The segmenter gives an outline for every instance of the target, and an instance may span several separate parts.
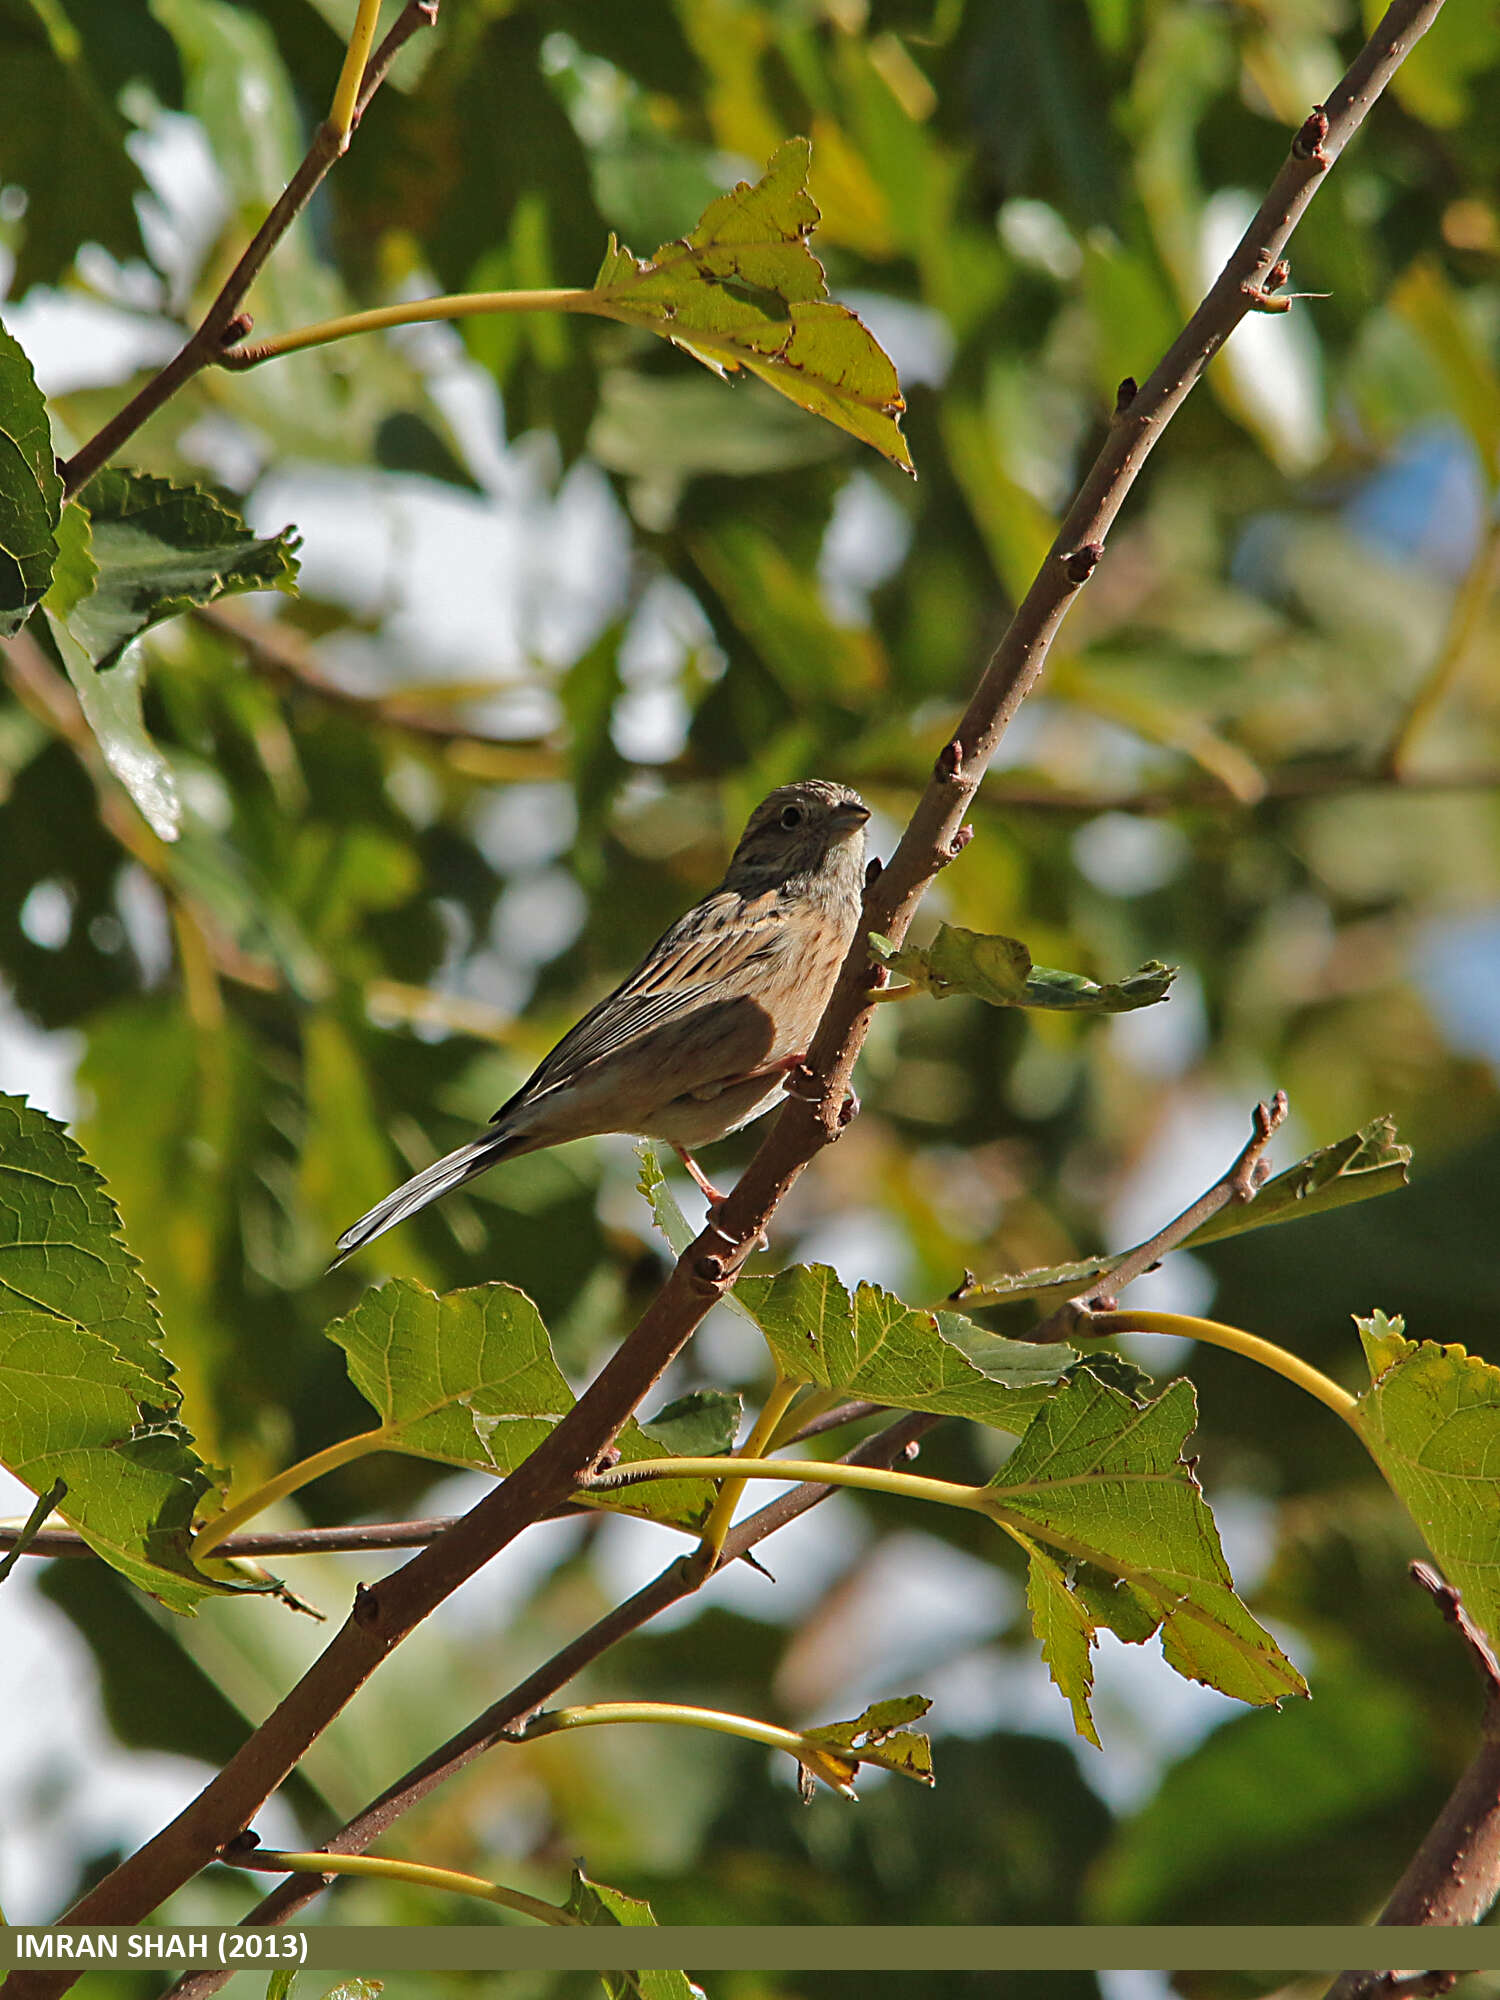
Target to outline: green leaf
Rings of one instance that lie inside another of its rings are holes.
[[[655,1927],[657,1921],[648,1902],[589,1879],[576,1862],[565,1909],[588,1926]],[[706,2000],[702,1990],[680,1970],[601,1971],[600,1977],[609,2000]]]
[[[773,1277],[741,1278],[733,1294],[759,1327],[784,1374],[856,1398],[890,1407],[966,1417],[1019,1434],[1054,1393],[1062,1373],[1079,1357],[1063,1344],[1038,1345],[1005,1340],[955,1314],[912,1308],[878,1287],[862,1283],[852,1297],[832,1270],[825,1266],[796,1266]]]
[[[437,1296],[411,1280],[395,1279],[365,1293],[352,1312],[327,1327],[328,1337],[345,1350],[350,1379],[379,1414],[384,1448],[504,1476],[515,1469],[571,1409],[575,1399],[556,1363],[544,1325],[533,1302],[518,1288],[499,1282]],[[693,1531],[702,1526],[712,1505],[715,1488],[711,1481],[652,1480],[592,1502]],[[621,1463],[663,1457],[663,1447],[631,1421],[616,1440]]]
[[[651,1418],[641,1420],[640,1427],[643,1433],[663,1450],[678,1456],[713,1456],[732,1450],[743,1414],[743,1397],[737,1392],[700,1388],[673,1400]]]
[[[1298,1219],[1397,1190],[1407,1184],[1412,1149],[1397,1141],[1393,1119],[1383,1115],[1348,1137],[1317,1150],[1264,1184],[1250,1203],[1231,1202],[1202,1224],[1177,1247],[1189,1248]],[[1048,1305],[1106,1288],[1109,1276],[1136,1252],[1131,1250],[979,1281],[968,1279],[951,1295],[953,1301],[974,1307],[1006,1304],[1028,1299]]]
[[[1386,1479],[1407,1507],[1448,1581],[1460,1592],[1470,1617],[1495,1644],[1500,1644],[1500,1383],[1500,1369],[1458,1346],[1405,1339],[1402,1321],[1377,1313],[1357,1323],[1371,1375],[1371,1386],[1358,1398],[1354,1421]]]
[[[104,1560],[174,1610],[191,1611],[201,1595],[233,1586],[196,1568],[188,1551],[199,1498],[222,1483],[202,1462],[177,1417],[180,1398],[160,1340],[154,1300],[120,1234],[119,1215],[100,1178],[60,1126],[20,1098],[0,1095],[0,1461],[36,1493],[63,1479],[68,1490],[59,1510]]]
[[[101,674],[69,621],[73,612],[92,592],[98,571],[92,555],[90,522],[84,508],[71,501],[64,512],[57,536],[59,555],[52,583],[44,604],[52,637],[82,709],[106,762],[160,840],[176,841],[181,829],[181,801],[171,765],[146,732],[142,711],[142,663],[136,655],[123,658],[106,674]]]
[[[1394,1120],[1387,1115],[1373,1120],[1354,1134],[1314,1152],[1263,1185],[1251,1203],[1231,1203],[1195,1230],[1182,1247],[1191,1247],[1333,1209],[1396,1190],[1408,1184],[1411,1148],[1397,1141]]]
[[[92,555],[98,570],[94,589],[66,613],[71,631],[96,666],[107,666],[131,640],[159,621],[227,595],[269,588],[295,593],[297,537],[290,528],[266,540],[254,537],[236,512],[204,489],[132,472],[107,469],[94,476],[79,497],[92,529]]]
[[[930,1698],[916,1695],[887,1699],[868,1706],[858,1718],[804,1730],[804,1737],[826,1747],[836,1771],[841,1771],[850,1787],[862,1763],[874,1764],[931,1786],[934,1782],[930,1739],[924,1734],[905,1729],[903,1725],[924,1715],[931,1707]],[[805,1764],[802,1768],[803,1796],[810,1796],[814,1773]],[[832,1782],[821,1770],[816,1775]]]
[[[1212,1517],[1182,1448],[1194,1424],[1197,1406],[1191,1384],[1181,1379],[1145,1407],[1081,1369],[1048,1401],[985,1491],[994,1501],[989,1511],[1034,1557],[1037,1541],[1049,1545],[1046,1560],[1033,1564],[1029,1595],[1035,1626],[1055,1681],[1069,1698],[1081,1733],[1095,1741],[1088,1713],[1088,1648],[1100,1623],[1135,1641],[1160,1630],[1163,1654],[1176,1671],[1257,1706],[1306,1689],[1301,1677],[1236,1596]],[[1117,1612],[1091,1577],[1086,1585],[1057,1563],[1055,1555],[1081,1562],[1130,1587]]]
[[[17,633],[48,588],[57,556],[56,532],[62,508],[62,483],[57,473],[45,405],[25,352],[4,328],[0,326],[0,639]]]
[[[592,309],[670,340],[720,374],[746,369],[797,404],[859,438],[908,472],[913,466],[898,421],[905,407],[894,365],[852,311],[829,298],[823,268],[807,245],[820,214],[806,187],[812,145],[801,137],[779,146],[760,182],[739,184],[709,204],[690,236],[661,245],[648,262],[639,260],[613,237],[594,284]]]
[[[1102,985],[1076,974],[1034,966],[1028,948],[1018,940],[943,925],[926,948],[896,947],[887,938],[871,932],[869,940],[874,958],[907,977],[915,986],[941,1000],[956,993],[973,993],[993,1005],[1111,1013],[1129,1011],[1165,1000],[1177,970],[1151,960],[1123,980]]]

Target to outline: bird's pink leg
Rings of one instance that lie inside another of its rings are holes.
[[[711,1212],[721,1206],[726,1198],[707,1178],[691,1154],[684,1147],[674,1144],[673,1148],[697,1186],[706,1198]]]

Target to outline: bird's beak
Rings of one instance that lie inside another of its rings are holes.
[[[870,817],[870,809],[862,803],[849,801],[837,807],[833,816],[836,825],[843,829],[851,829],[863,825]]]

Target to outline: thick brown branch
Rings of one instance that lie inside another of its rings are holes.
[[[1377,1927],[1468,1926],[1481,1922],[1500,1897],[1500,1664],[1488,1639],[1469,1619],[1457,1591],[1424,1562],[1411,1564],[1413,1578],[1432,1595],[1438,1607],[1463,1638],[1485,1684],[1485,1703],[1479,1746],[1376,1921]],[[1398,1993],[1445,1992],[1446,1986],[1408,1983],[1445,1975],[1394,1971],[1363,1970],[1340,1973],[1324,2000],[1389,2000]],[[1435,1939],[1433,1956],[1441,1958]]]
[[[240,310],[248,291],[275,248],[301,212],[349,141],[325,121],[320,124],[298,169],[248,245],[199,324],[178,352],[91,438],[61,467],[65,496],[71,499],[132,435],[188,381],[221,358],[226,348],[249,330],[249,319]],[[411,0],[367,65],[355,116],[356,124],[401,46],[420,28],[436,22],[439,0]]]
[[[490,1748],[516,1739],[528,1716],[613,1645],[698,1588],[785,1525],[829,1498],[836,1488],[810,1480],[785,1493],[731,1530],[716,1567],[692,1555],[679,1559],[650,1584],[610,1612],[395,1783],[324,1844],[332,1853],[362,1853],[409,1809]],[[942,1419],[911,1412],[845,1454],[847,1463],[888,1466],[914,1454],[918,1440]],[[266,1926],[287,1922],[318,1895],[328,1883],[315,1875],[290,1876],[245,1915],[243,1925]],[[226,1982],[226,1972],[202,1971],[187,1974],[172,1987],[166,2000],[203,2000]],[[832,1411],[829,1418],[849,1420]]]
[[[1412,46],[1440,11],[1442,0],[1396,0],[1325,106],[1329,131],[1311,157],[1290,156],[1219,280],[1153,374],[1118,417],[1042,568],[1001,642],[889,864],[867,888],[861,925],[808,1056],[815,1097],[792,1097],[711,1227],[688,1248],[643,1318],[589,1390],[525,1463],[446,1534],[358,1600],[350,1620],[279,1706],[189,1808],[66,1913],[69,1924],[135,1923],[210,1860],[250,1819],[396,1643],[529,1523],[565,1500],[729,1285],[794,1182],[821,1147],[837,1139],[873,1006],[865,933],[874,928],[900,943],[925,889],[944,864],[993,753],[1044,664],[1052,640],[1146,457],[1206,365],[1253,303],[1318,183]],[[13,1973],[5,1989],[19,2000],[49,2000],[73,1983],[67,1971]]]

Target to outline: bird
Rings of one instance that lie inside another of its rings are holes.
[[[862,904],[868,807],[857,793],[837,783],[811,779],[778,786],[753,810],[718,887],[671,926],[624,979],[571,1029],[490,1121],[490,1129],[428,1166],[379,1202],[339,1237],[330,1271],[380,1234],[502,1160],[588,1136],[625,1131],[671,1144],[714,1210],[723,1199],[693,1158],[693,1150],[722,1138],[772,1109],[801,1064],[858,926]]]

